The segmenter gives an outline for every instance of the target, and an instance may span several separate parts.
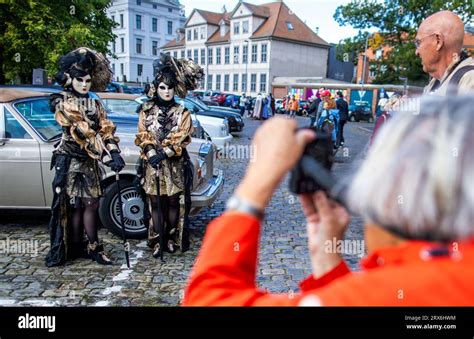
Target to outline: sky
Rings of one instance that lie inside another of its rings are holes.
[[[335,11],[338,6],[348,4],[352,0],[284,0],[285,4],[304,22],[314,31],[319,26],[319,31],[318,35],[323,39],[329,43],[337,43],[342,39],[357,35],[358,31],[349,26],[339,26],[333,17]],[[185,12],[188,17],[194,8],[216,12],[220,12],[225,4],[228,13],[232,11],[238,3],[238,0],[180,0],[180,3],[185,6]],[[245,2],[251,3],[257,5],[271,2],[274,0],[246,0]]]

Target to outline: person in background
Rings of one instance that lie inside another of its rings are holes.
[[[299,108],[299,103],[297,99],[296,99],[294,95],[291,98],[290,103],[289,101],[290,118],[295,118],[297,112]]]
[[[385,105],[382,109],[382,111],[381,115],[377,118],[373,132],[371,137],[370,144],[372,144],[377,134],[382,126],[383,125],[387,122],[387,120],[391,118],[392,114],[392,112],[397,110],[399,108],[401,100],[402,100],[402,96],[396,93],[390,97]]]
[[[271,93],[269,94],[270,106],[271,114],[272,116],[276,114],[275,100],[272,94]]]
[[[246,93],[242,93],[242,97],[241,95],[239,102],[240,114],[243,118],[244,117],[247,103],[247,98],[245,94]]]
[[[262,118],[263,102],[263,98],[261,94],[262,93],[258,93],[257,97],[255,101],[255,104],[252,117],[255,119],[259,120]]]
[[[256,274],[258,266],[259,238],[264,211],[277,187],[300,158],[307,143],[317,138],[313,131],[305,129],[297,131],[297,121],[277,117],[265,123],[255,134],[252,145],[259,156],[249,163],[245,176],[227,205],[227,211],[209,225],[184,295],[183,306],[433,306],[474,306],[474,201],[474,186],[471,181],[474,170],[474,139],[471,134],[474,129],[474,97],[458,98],[431,98],[422,103],[420,114],[396,114],[385,126],[350,184],[346,201],[352,212],[362,216],[368,255],[361,262],[361,271],[354,273],[350,271],[335,243],[342,242],[350,221],[350,214],[346,209],[320,192],[299,196],[305,216],[312,275],[300,283],[301,293],[270,293],[256,286]],[[452,146],[458,148],[457,156],[453,156]],[[239,244],[239,250],[235,251],[235,244]]]
[[[308,115],[310,118],[310,127],[314,125],[315,124],[319,106],[322,100],[319,95],[319,92],[318,92],[315,99],[312,101],[308,109]]]
[[[344,131],[343,133],[344,126],[348,120],[349,116],[349,113],[348,104],[346,100],[344,100],[343,92],[339,91],[337,93],[338,98],[336,101],[336,105],[339,112],[339,122],[337,140],[337,145],[340,146],[344,145],[345,140],[344,139]]]
[[[432,78],[428,85],[423,89],[425,94],[432,93],[443,96],[448,93],[448,87],[452,87],[449,91],[453,90],[457,93],[474,93],[474,58],[468,56],[462,49],[465,29],[464,24],[458,15],[450,11],[440,11],[426,18],[421,24],[418,30],[415,41],[416,49],[416,55],[420,57],[423,67],[423,71],[429,74]]]

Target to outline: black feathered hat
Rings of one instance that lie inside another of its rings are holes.
[[[198,83],[204,76],[204,72],[202,68],[191,59],[177,59],[167,54],[161,54],[159,62],[155,69],[156,73],[154,81],[145,87],[145,94],[150,98],[156,97],[158,85],[162,82],[175,89],[175,94],[182,98],[186,97],[188,91],[193,90],[198,87]]]
[[[67,88],[71,86],[73,78],[89,75],[92,77],[91,91],[103,91],[106,89],[112,78],[112,72],[110,68],[110,63],[106,57],[101,53],[86,47],[80,47],[61,57],[59,61],[59,71],[56,75],[55,79],[62,87]]]

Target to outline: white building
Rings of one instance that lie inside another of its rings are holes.
[[[233,93],[246,93],[252,95],[272,92],[271,85],[273,77],[290,76],[299,76],[326,77],[329,44],[322,39],[294,14],[282,0],[258,6],[243,2],[239,2],[231,13],[217,13],[196,9],[192,11],[185,24],[185,34],[162,46],[163,51],[180,58],[185,57],[194,59],[204,68],[206,75],[204,88]]]
[[[150,82],[153,78],[153,60],[159,58],[160,46],[177,38],[177,31],[184,26],[186,20],[178,0],[113,0],[107,11],[108,17],[115,21],[118,25],[112,32],[118,37],[108,48],[119,58],[111,60],[112,68],[114,72],[114,80],[118,81],[141,82]]]

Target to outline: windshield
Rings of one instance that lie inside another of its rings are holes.
[[[209,106],[202,102],[201,100],[193,98],[191,98],[187,99],[194,103],[202,110],[208,110],[210,109]]]
[[[112,112],[118,114],[135,114],[140,103],[134,100],[126,99],[102,99],[102,101],[106,107],[107,111]]]
[[[46,98],[33,99],[25,100],[14,104],[15,109],[22,115],[44,140],[51,140],[62,133],[62,129],[56,121],[53,114],[50,109],[49,98],[45,97]]]

